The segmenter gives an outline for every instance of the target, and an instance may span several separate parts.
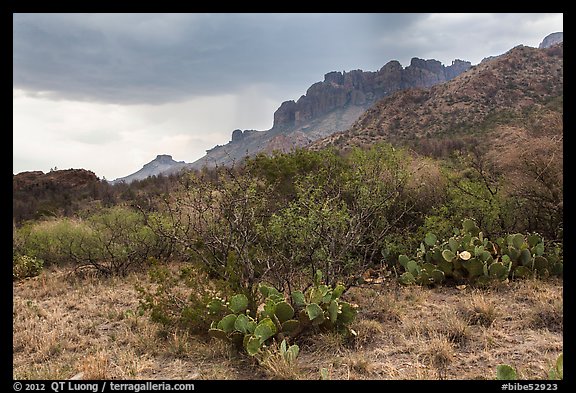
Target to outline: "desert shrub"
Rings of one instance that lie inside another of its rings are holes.
[[[20,239],[17,246],[23,254],[43,260],[46,265],[71,266],[78,266],[89,265],[101,272],[108,274],[124,274],[134,268],[144,265],[149,257],[161,258],[169,256],[170,248],[161,238],[157,237],[149,227],[145,225],[144,218],[140,213],[132,209],[123,207],[114,207],[100,210],[86,219],[61,218],[38,222],[16,230],[16,237]]]
[[[209,172],[191,173],[183,178],[180,189],[171,196],[160,209],[161,215],[168,218],[163,222],[154,214],[144,214],[149,227],[160,238],[178,245],[182,251],[188,254],[191,261],[198,262],[211,278],[226,280],[234,290],[246,294],[250,299],[254,296],[258,280],[269,268],[264,260],[259,257],[258,227],[269,217],[267,187],[249,173],[240,173],[233,168],[226,168]]]
[[[333,284],[339,280],[349,283],[354,282],[366,267],[390,260],[390,254],[397,254],[402,247],[412,244],[412,237],[408,233],[422,224],[422,213],[436,204],[439,182],[433,181],[434,171],[427,175],[419,173],[423,165],[430,165],[421,161],[417,163],[409,158],[408,153],[383,143],[368,150],[353,149],[344,157],[334,156],[325,162],[321,168],[293,180],[294,196],[284,207],[274,212],[263,228],[260,240],[270,260],[274,260],[276,268],[269,273],[276,278],[275,284],[283,289],[297,272],[304,272],[311,277],[317,268],[323,269],[326,284]]]
[[[26,255],[14,255],[13,260],[13,279],[17,280],[29,277],[33,277],[38,275],[41,273],[43,266],[43,261],[40,259]]]
[[[140,285],[136,287],[139,298],[139,312],[143,314],[148,312],[152,321],[160,324],[169,329],[187,330],[194,334],[201,335],[207,334],[212,318],[207,311],[206,304],[215,296],[226,296],[229,292],[227,283],[216,280],[209,280],[206,274],[202,270],[189,265],[177,269],[173,269],[155,262],[148,272],[150,284],[146,286]]]
[[[447,183],[446,200],[429,215],[426,225],[432,225],[422,230],[421,234],[431,231],[436,232],[441,226],[443,230],[458,226],[461,221],[467,217],[473,217],[486,235],[496,238],[507,233],[524,232],[537,232],[554,241],[561,241],[563,231],[563,154],[562,137],[557,135],[542,135],[519,140],[518,143],[508,144],[498,149],[489,149],[480,145],[472,147],[468,153],[460,155],[445,167],[444,174]]]
[[[295,199],[297,191],[295,186],[299,180],[308,175],[313,174],[319,178],[321,170],[324,174],[328,174],[335,179],[345,170],[345,162],[335,149],[327,149],[320,151],[313,151],[305,149],[298,149],[289,153],[276,153],[272,155],[260,154],[255,157],[248,160],[246,166],[248,171],[259,178],[271,187],[271,200],[277,208],[284,206],[289,202]]]
[[[87,221],[91,230],[91,235],[81,239],[78,245],[78,251],[72,256],[79,264],[88,264],[105,273],[118,274],[125,274],[133,268],[145,266],[149,258],[166,258],[170,256],[170,249],[166,242],[155,234],[150,227],[146,225],[142,214],[133,209],[117,206],[112,208],[106,209],[89,217]]]
[[[349,274],[359,262],[352,253],[352,247],[356,245],[357,235],[349,233],[353,219],[345,203],[341,200],[323,197],[321,189],[310,182],[299,189],[297,199],[286,208],[277,213],[273,214],[266,226],[262,227],[261,236],[269,260],[276,260],[275,269],[270,274],[279,285],[287,284],[289,289],[292,284],[292,277],[299,272],[308,272],[312,274],[318,269],[325,271],[327,282]]]
[[[84,238],[90,237],[92,232],[91,228],[84,221],[70,218],[58,218],[29,224],[16,230],[15,237],[19,237],[21,240],[18,246],[22,253],[43,260],[46,266],[54,265],[61,266],[69,265],[74,262],[73,254],[78,252],[78,248]]]

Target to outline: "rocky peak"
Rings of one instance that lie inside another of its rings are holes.
[[[244,135],[242,130],[238,129],[237,129],[232,132],[231,141],[232,142],[237,142],[244,138],[243,137]]]
[[[156,176],[161,174],[168,175],[175,173],[185,168],[187,164],[183,161],[174,161],[171,155],[162,154],[156,156],[156,158],[143,166],[140,170],[128,176],[116,179],[110,182],[111,184],[115,184],[123,182],[128,184],[135,180],[142,180],[151,176]]]
[[[157,157],[152,161],[147,164],[144,165],[144,167],[154,166],[161,165],[171,165],[179,163],[183,163],[183,161],[178,162],[174,160],[173,159],[171,155],[163,154],[159,155],[157,155]]]
[[[344,82],[344,78],[342,72],[333,71],[326,74],[325,73],[324,79],[324,83],[332,83],[338,85],[342,85]]]
[[[471,62],[458,59],[455,59],[450,66],[446,67],[445,71],[446,79],[450,80],[471,68],[472,65]]]
[[[563,32],[556,32],[550,34],[544,38],[542,42],[540,43],[539,48],[542,49],[550,47],[559,43],[563,42]]]
[[[157,155],[156,160],[160,162],[170,162],[174,161],[171,155],[168,155],[165,154],[161,155]]]

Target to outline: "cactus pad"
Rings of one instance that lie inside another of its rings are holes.
[[[288,320],[282,324],[281,328],[282,332],[289,333],[289,334],[297,330],[300,326],[300,322],[298,320],[290,319],[292,320]]]
[[[237,314],[242,312],[245,311],[248,306],[248,301],[247,297],[243,294],[238,294],[229,299],[231,300],[229,302],[229,307],[231,311]]]
[[[284,301],[283,301],[276,304],[274,313],[280,322],[280,323],[284,323],[286,321],[291,319],[294,315],[294,310],[292,306],[286,302]]]
[[[208,332],[211,337],[214,337],[219,339],[226,340],[228,339],[227,333],[224,330],[215,328],[210,328]]]
[[[232,333],[230,332],[234,331],[235,322],[237,318],[238,317],[234,314],[230,314],[226,316],[217,324],[217,328],[222,330],[227,333]]]

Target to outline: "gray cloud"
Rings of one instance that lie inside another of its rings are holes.
[[[253,83],[273,83],[279,86],[318,80],[324,73],[333,69],[356,68],[368,57],[381,66],[385,61],[385,55],[375,52],[374,35],[406,28],[424,16],[416,14],[398,15],[388,14],[178,14],[14,14],[13,44],[14,87],[31,92],[42,91],[47,97],[122,103],[157,103],[181,100],[194,96],[227,93],[243,88]]]

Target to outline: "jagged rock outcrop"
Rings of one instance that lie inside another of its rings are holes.
[[[556,32],[550,34],[543,39],[543,40],[539,45],[539,49],[548,48],[559,43],[563,42],[563,32]]]
[[[242,130],[238,129],[237,129],[232,132],[231,141],[232,142],[237,142],[244,138],[243,137],[244,135]]]
[[[176,173],[187,167],[187,164],[183,161],[174,161],[171,155],[158,155],[155,159],[144,165],[142,169],[128,176],[117,179],[109,183],[114,184],[123,182],[128,184],[136,180],[142,180],[152,176],[157,176],[161,174],[165,176]]]
[[[417,87],[428,87],[451,79],[465,71],[471,67],[471,63],[460,60],[453,61],[451,65],[446,67],[436,60],[425,60],[414,57],[408,67],[403,68],[398,61],[391,61],[376,72],[365,72],[361,70],[355,70],[348,72],[338,72],[334,71],[326,74],[323,82],[318,82],[312,85],[303,96],[296,101],[285,101],[274,114],[274,128],[300,127],[310,121],[334,110],[350,105],[363,106],[398,90]]]

